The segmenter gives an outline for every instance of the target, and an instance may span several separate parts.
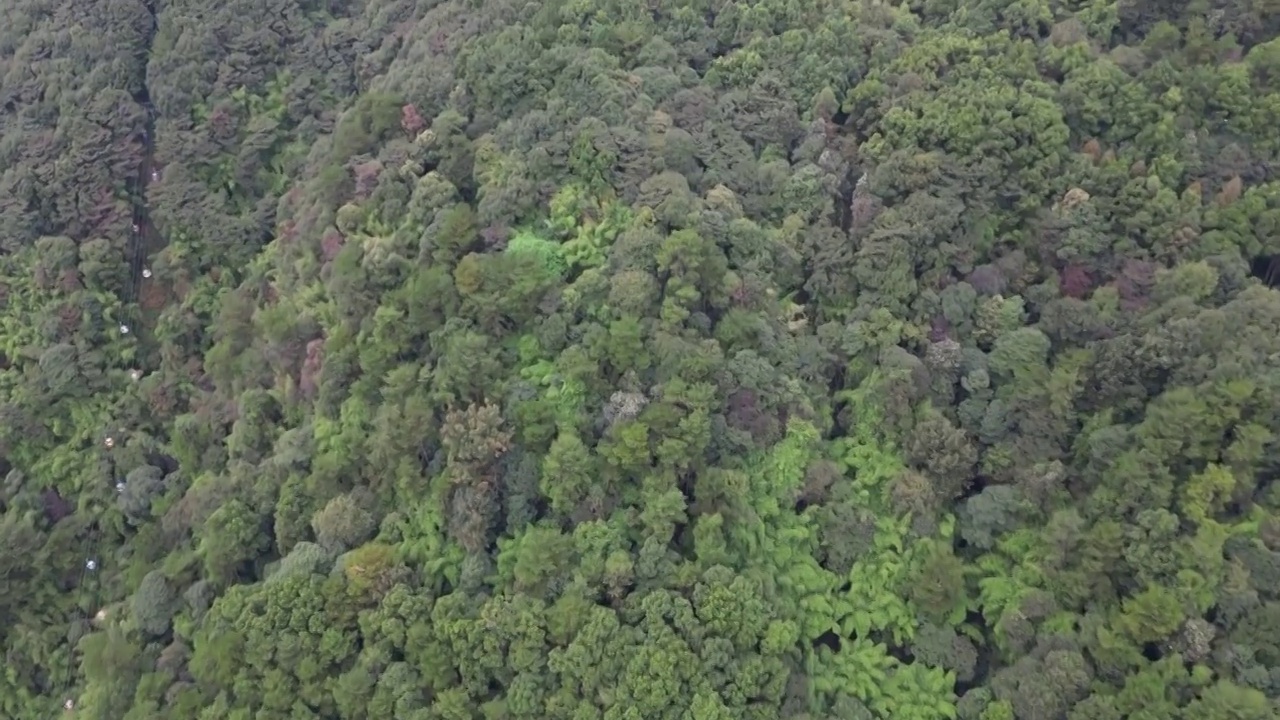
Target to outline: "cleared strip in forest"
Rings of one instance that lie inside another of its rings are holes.
[[[138,173],[131,183],[130,192],[133,207],[131,231],[125,253],[130,272],[129,280],[122,299],[127,306],[133,306],[139,301],[148,255],[163,247],[164,239],[151,222],[147,194],[154,167],[156,110],[152,104],[144,64],[142,82],[133,99],[147,112],[143,133],[143,154]],[[95,521],[86,529],[80,567],[73,591],[82,595],[79,605],[89,613],[100,607],[102,599],[100,544],[100,529]],[[73,710],[79,675],[75,647],[68,646],[66,677],[60,691],[59,701],[67,711]],[[154,3],[149,1],[145,3],[151,18],[143,51],[149,60],[158,24]],[[108,457],[111,467],[108,477],[117,478],[116,464]],[[129,321],[139,325],[144,314],[139,312]],[[97,618],[89,615],[77,620],[92,622]]]
[[[126,249],[126,258],[130,272],[125,302],[137,309],[132,320],[142,331],[147,315],[144,308],[136,307],[143,297],[143,284],[155,280],[144,276],[144,271],[148,265],[148,259],[167,245],[166,240],[152,222],[148,197],[148,188],[158,174],[158,170],[155,160],[155,137],[157,112],[151,100],[145,65],[144,76],[139,91],[135,93],[134,100],[147,111],[143,139],[143,158],[132,187],[133,205],[133,230]],[[147,32],[145,52],[149,60],[158,24],[154,2],[145,2],[152,21]]]
[[[145,90],[136,99],[147,111],[147,120],[144,138],[144,156],[132,192],[134,198],[133,219],[133,228],[126,251],[126,257],[130,267],[130,277],[126,300],[130,304],[138,301],[143,278],[142,274],[146,261],[149,236],[158,235],[152,225],[146,195],[154,165],[154,111]]]

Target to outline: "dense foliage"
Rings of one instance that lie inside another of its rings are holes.
[[[33,720],[62,716],[108,720],[440,719],[1265,720],[1280,715],[1280,295],[1280,123],[1280,6],[1274,1],[880,0],[6,0],[0,31],[0,541],[0,717]]]

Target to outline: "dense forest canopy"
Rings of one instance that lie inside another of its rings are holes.
[[[0,16],[0,419],[0,717],[16,720],[553,720],[1266,720],[1280,716],[1280,294],[1280,126],[1280,3],[1275,0],[544,0],[3,0]]]

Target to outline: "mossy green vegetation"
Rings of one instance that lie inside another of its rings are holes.
[[[813,0],[517,2],[209,3],[17,2],[0,32],[0,538],[0,718],[122,720],[823,720],[1270,720],[1280,712],[1280,334],[1280,239],[1280,26],[1265,5],[1024,2],[980,5]]]

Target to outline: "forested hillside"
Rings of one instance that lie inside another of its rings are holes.
[[[1280,154],[1280,0],[116,0],[0,0],[0,718],[130,720],[1269,720],[1280,715],[1280,294]]]

